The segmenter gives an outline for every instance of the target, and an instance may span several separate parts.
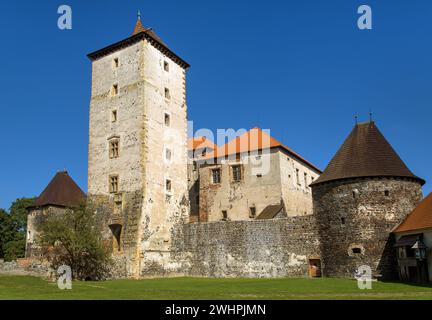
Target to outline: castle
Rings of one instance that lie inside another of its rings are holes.
[[[375,277],[388,278],[395,277],[396,264],[391,231],[421,202],[423,181],[409,170],[380,132],[374,122],[356,124],[351,133],[324,172],[261,129],[255,128],[220,146],[203,137],[187,138],[186,73],[189,65],[169,48],[152,29],[145,28],[138,19],[133,35],[88,55],[92,63],[92,82],[90,108],[88,176],[88,198],[95,206],[104,244],[111,249],[115,263],[114,276],[132,278],[180,275],[222,277],[351,276],[360,265],[369,265]],[[27,244],[27,257],[38,257],[36,221],[47,212],[61,212],[83,200],[84,194],[66,172],[59,172],[29,210]]]

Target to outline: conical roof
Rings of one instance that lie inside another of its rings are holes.
[[[72,207],[77,206],[85,201],[86,195],[68,174],[65,170],[56,174],[45,189],[34,202],[30,207],[38,207],[50,205],[53,205],[65,207]]]
[[[331,181],[344,179],[366,177],[404,177],[418,180],[422,185],[426,182],[411,172],[379,130],[373,121],[366,123],[356,124],[354,128],[339,150],[333,158],[321,176],[311,185],[315,185]]]

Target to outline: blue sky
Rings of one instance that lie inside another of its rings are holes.
[[[3,131],[1,167],[0,207],[6,208],[18,197],[38,195],[58,170],[67,169],[83,190],[87,189],[88,110],[90,94],[91,65],[85,54],[130,36],[136,21],[136,12],[140,8],[144,25],[153,28],[175,52],[191,64],[187,81],[189,117],[197,128],[249,128],[257,126],[271,129],[272,135],[323,169],[353,127],[355,113],[364,121],[371,109],[378,126],[413,172],[432,182],[430,166],[432,155],[430,126],[432,94],[432,2],[427,0],[401,1],[300,0],[296,1],[199,0],[91,1],[44,1],[0,2],[1,66],[1,127]],[[373,30],[360,31],[357,27],[357,8],[364,3],[370,5],[373,12]],[[57,8],[63,4],[71,5],[73,12],[73,30],[62,31],[57,28]],[[432,190],[430,182],[424,189],[426,194]]]

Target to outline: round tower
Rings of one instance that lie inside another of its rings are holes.
[[[364,265],[371,267],[373,276],[383,279],[395,277],[396,261],[391,232],[416,206],[422,199],[422,185],[426,182],[413,174],[404,163],[373,122],[356,124],[352,131],[321,176],[311,185],[313,194],[314,210],[320,235],[323,276],[338,277],[353,276],[358,267]]]

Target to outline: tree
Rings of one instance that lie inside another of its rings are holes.
[[[109,274],[110,267],[112,263],[108,252],[104,247],[101,240],[100,234],[95,227],[95,214],[91,206],[83,206],[72,210],[68,210],[63,214],[51,214],[37,224],[36,228],[40,231],[40,243],[43,255],[48,259],[54,269],[62,265],[66,265],[72,268],[72,275],[74,279],[83,280],[101,280],[106,278]]]
[[[0,258],[3,258],[7,261],[11,261],[25,256],[25,245],[27,221],[27,208],[34,200],[34,198],[20,198],[13,202],[9,210],[9,213],[2,209],[0,209]]]

